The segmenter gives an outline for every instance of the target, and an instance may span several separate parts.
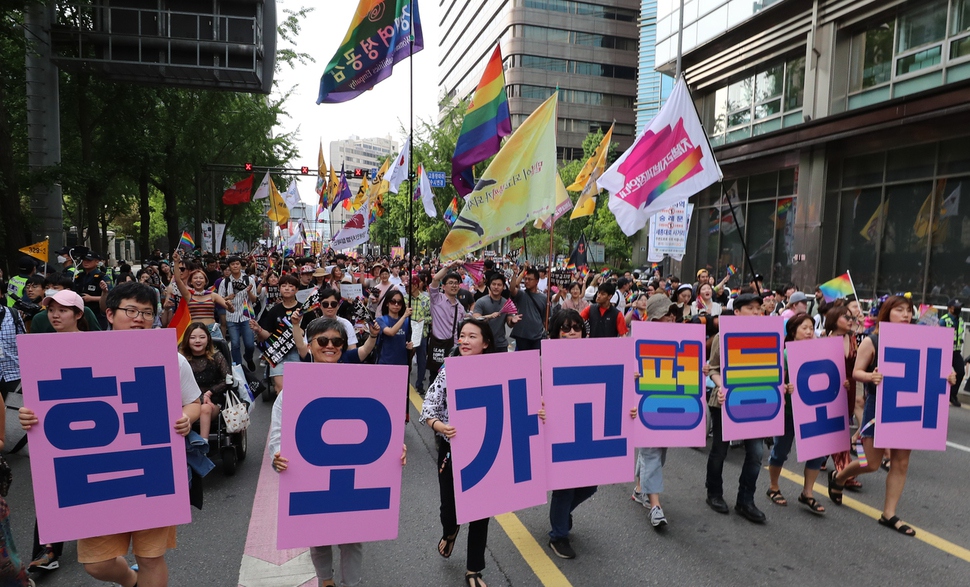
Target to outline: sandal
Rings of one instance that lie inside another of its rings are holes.
[[[881,462],[881,468],[886,471],[888,472],[890,469],[890,464],[891,462],[889,458],[883,458]]]
[[[460,525],[452,535],[443,535],[438,544],[438,553],[444,558],[450,558],[460,529]]]
[[[798,502],[803,504],[807,506],[812,513],[818,515],[825,515],[825,508],[813,497],[807,497],[803,494],[800,494],[798,498]]]
[[[843,491],[845,487],[844,485],[840,484],[836,481],[836,473],[833,469],[828,472],[828,494],[831,500],[837,505],[842,505],[843,499]]]
[[[846,480],[844,484],[844,488],[853,491],[857,491],[862,490],[863,484],[854,477],[853,477]]]
[[[900,533],[913,538],[916,534],[915,530],[908,525],[902,524],[898,516],[894,516],[888,519],[881,515],[878,521],[879,524],[895,530]]]
[[[770,501],[776,505],[782,506],[786,506],[788,505],[787,501],[779,490],[773,490],[769,488],[766,493],[766,494]]]
[[[475,573],[466,573],[465,577],[465,581],[468,587],[487,587],[482,579],[482,575],[480,571]]]

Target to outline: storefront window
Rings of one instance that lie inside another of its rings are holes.
[[[970,194],[970,175],[958,178],[951,178],[938,184],[937,201],[939,202],[933,224],[930,269],[927,284],[927,303],[945,305],[949,299],[956,297],[961,298],[965,303],[970,302],[970,266],[967,262],[970,257],[970,206],[961,194]]]
[[[878,293],[891,293],[910,292],[921,298],[926,262],[926,230],[924,226],[920,231],[920,212],[923,207],[925,215],[929,209],[929,201],[932,197],[933,182],[928,181],[894,186],[887,186],[885,198],[885,214],[886,222],[881,243],[880,260],[877,288]]]
[[[842,191],[839,230],[839,252],[836,264],[836,273],[850,270],[857,293],[862,297],[868,298],[874,296],[877,267],[877,248],[885,207],[881,205],[881,188],[871,188],[863,190]]]

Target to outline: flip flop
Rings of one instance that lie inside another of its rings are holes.
[[[438,546],[438,553],[444,558],[450,558],[460,529],[460,525],[452,535],[443,535],[439,541]]]

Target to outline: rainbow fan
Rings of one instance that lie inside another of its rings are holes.
[[[511,299],[508,299],[502,308],[501,307],[500,313],[505,314],[509,314],[513,315],[518,313],[517,307]]]
[[[481,282],[484,277],[484,262],[479,261],[477,262],[466,262],[462,265],[466,271],[473,280],[477,283]]]

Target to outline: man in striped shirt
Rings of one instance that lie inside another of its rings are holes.
[[[250,309],[257,299],[255,294],[256,284],[254,277],[242,273],[241,258],[234,256],[228,259],[230,275],[221,281],[218,292],[222,297],[231,302],[235,311],[226,313],[226,322],[231,344],[231,350],[233,363],[242,365],[245,357],[246,364],[250,371],[255,371],[255,365],[252,357],[255,350],[254,337],[249,322],[252,317]]]

